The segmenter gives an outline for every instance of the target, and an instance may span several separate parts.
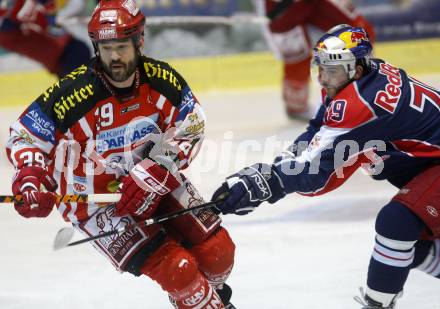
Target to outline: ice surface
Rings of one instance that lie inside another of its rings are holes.
[[[323,197],[309,198],[292,194],[275,205],[265,204],[248,216],[224,216],[224,222],[237,246],[235,266],[228,283],[233,287],[233,303],[240,309],[283,309],[287,308],[330,309],[359,308],[352,298],[364,284],[369,260],[374,241],[374,219],[378,209],[392,197],[396,190],[385,182],[375,182],[362,173],[358,173],[341,188]],[[67,225],[55,211],[46,219],[25,219],[18,216],[11,205],[0,206],[0,308],[5,309],[71,309],[170,308],[167,297],[156,284],[146,277],[136,278],[127,274],[120,274],[88,244],[52,252],[52,243],[58,229]],[[293,140],[305,127],[304,123],[286,120],[277,89],[256,91],[220,93],[216,92],[199,95],[208,117],[206,146],[202,149],[189,175],[204,196],[208,199],[214,190],[228,174],[245,165],[260,161],[270,161],[274,152],[282,149],[286,141]],[[440,307],[440,282],[418,271],[414,271],[410,274],[403,299],[399,303],[399,309],[431,309]],[[10,109],[1,111],[0,137],[2,149],[8,132],[7,127],[21,111]],[[11,170],[4,153],[1,151],[2,194],[9,193]]]

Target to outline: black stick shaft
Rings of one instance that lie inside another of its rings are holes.
[[[77,245],[98,239],[117,234],[136,228],[150,225],[166,221],[189,213],[196,210],[210,208],[216,205],[218,203],[223,201],[218,199],[217,201],[213,201],[193,207],[181,210],[168,214],[161,215],[132,225],[127,225],[123,228],[110,231],[93,236],[73,242],[68,244],[68,246],[73,246]]]

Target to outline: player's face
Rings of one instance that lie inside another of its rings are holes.
[[[326,91],[328,97],[334,98],[341,89],[346,85],[349,80],[348,74],[342,65],[319,65],[318,71],[319,69],[318,78],[319,82]]]
[[[113,80],[117,82],[122,82],[127,80],[135,71],[137,64],[137,56],[136,49],[131,39],[127,39],[123,40],[119,40],[105,41],[98,43],[99,54],[101,63],[106,74]]]

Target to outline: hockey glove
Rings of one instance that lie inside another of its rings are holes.
[[[234,174],[228,177],[221,187],[217,189],[213,195],[212,200],[214,201],[225,198],[224,202],[217,204],[216,207],[222,214],[234,213],[238,215],[244,215],[252,211],[266,200],[270,203],[274,203],[285,196],[284,188],[279,177],[272,168],[272,166],[267,164],[259,163],[245,168]]]
[[[145,159],[133,167],[128,176],[123,179],[121,190],[122,195],[120,200],[116,205],[116,215],[121,216],[128,214],[144,218],[148,218],[156,209],[161,199],[161,197],[171,192],[180,186],[180,182],[167,169],[148,159]]]
[[[25,166],[19,169],[14,177],[12,187],[12,191],[14,195],[22,195],[23,199],[22,203],[14,203],[14,206],[17,212],[24,217],[28,218],[33,217],[47,217],[52,210],[56,202],[56,197],[53,193],[57,188],[56,182],[53,178],[44,168],[37,166]],[[42,192],[44,188],[51,192]]]

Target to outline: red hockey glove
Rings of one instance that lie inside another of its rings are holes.
[[[170,173],[167,169],[148,159],[147,158],[134,166],[129,175],[123,179],[121,191],[122,195],[120,200],[116,205],[116,215],[121,216],[128,214],[148,218],[156,209],[160,201],[161,197],[171,192],[180,186],[180,183],[177,178]]]
[[[56,197],[52,192],[56,191],[57,186],[56,182],[50,174],[44,169],[38,166],[25,166],[18,171],[13,180],[12,191],[14,195],[23,195],[23,203],[14,203],[14,206],[17,212],[24,217],[28,218],[33,217],[48,217],[54,206],[56,201]],[[49,192],[41,192],[41,185],[43,185]]]

